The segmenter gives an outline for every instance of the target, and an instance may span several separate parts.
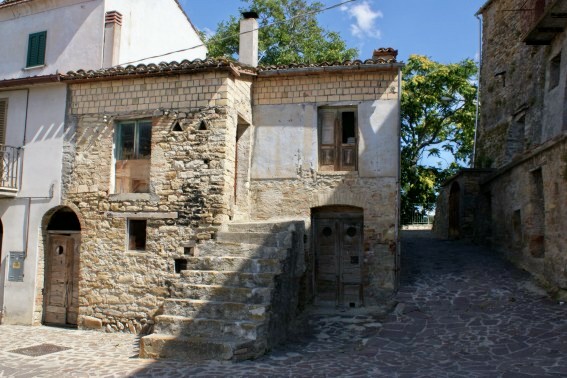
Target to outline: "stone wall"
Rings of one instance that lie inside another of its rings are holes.
[[[305,76],[297,75],[284,77],[273,75],[268,72],[262,75],[256,84],[253,97],[254,105],[271,105],[313,103],[329,103],[343,101],[366,101],[379,99],[386,100],[398,100],[398,76],[397,69],[385,69],[380,71],[335,74],[331,73]]]
[[[544,88],[546,69],[546,55],[550,48],[543,46],[526,46],[522,39],[534,22],[534,17],[531,11],[510,12],[505,10],[516,9],[533,9],[533,1],[517,0],[498,0],[491,3],[483,12],[483,60],[481,72],[481,99],[482,103],[476,155],[476,167],[481,168],[501,167],[525,151],[541,143],[543,110]]]
[[[494,171],[487,169],[463,169],[456,175],[443,184],[438,196],[436,203],[436,215],[433,228],[433,232],[437,237],[444,238],[459,238],[471,240],[479,240],[480,226],[483,220],[488,221],[482,214],[484,211],[481,199],[484,194],[480,184],[480,179]],[[451,213],[450,196],[451,190],[456,183],[459,190],[459,205],[457,210],[459,215],[458,235],[450,235],[449,226],[449,214]]]
[[[308,274],[312,274],[314,255],[310,233],[311,213],[314,208],[338,205],[354,206],[363,209],[364,222],[363,251],[363,279],[366,305],[380,303],[395,290],[397,253],[398,201],[399,134],[398,69],[393,67],[357,72],[328,72],[312,75],[302,73],[278,75],[268,71],[260,73],[254,92],[254,124],[255,132],[250,183],[250,219],[257,220],[302,219],[308,226],[307,259]],[[349,106],[356,110],[357,124],[358,166],[355,172],[321,172],[318,168],[318,109],[324,106]]]
[[[185,250],[200,240],[209,240],[219,226],[232,216],[234,162],[237,115],[227,104],[237,101],[244,102],[246,84],[236,99],[229,95],[229,87],[234,84],[228,73],[216,72],[168,77],[154,77],[70,84],[70,108],[69,119],[73,128],[75,149],[67,150],[74,155],[65,158],[70,177],[65,182],[64,199],[78,208],[85,225],[82,234],[80,293],[80,315],[100,319],[107,331],[150,331],[153,316],[158,313],[163,299],[169,296],[169,287],[178,276],[174,269],[174,259],[184,256]],[[118,121],[133,119],[152,119],[150,193],[113,194],[113,158],[114,128]],[[145,252],[127,251],[127,218],[147,220],[147,242]],[[182,131],[174,131],[173,127],[178,121]]]
[[[254,205],[251,217],[258,220],[302,219],[307,223],[308,237],[306,258],[308,265],[314,261],[314,252],[310,244],[312,240],[310,233],[311,219],[311,210],[318,207],[338,205],[354,206],[363,209],[364,224],[363,249],[363,279],[366,305],[381,304],[395,289],[395,276],[397,245],[397,183],[395,178],[385,178],[367,179],[358,177],[357,173],[326,173],[313,175],[307,174],[295,179],[255,180],[251,181],[251,201]]]
[[[537,277],[546,284],[551,291],[556,291],[563,299],[567,298],[567,239],[565,232],[567,228],[567,192],[567,138],[563,137],[549,142],[525,157],[520,163],[499,172],[483,183],[483,189],[490,194],[490,203],[486,204],[491,214],[491,233],[490,238],[492,246],[503,253],[508,258]]]

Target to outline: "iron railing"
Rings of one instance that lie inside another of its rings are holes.
[[[0,167],[1,178],[0,181],[0,188],[17,190],[19,182],[19,167],[21,148],[3,145],[0,145],[0,155],[2,159]]]
[[[413,211],[406,213],[402,218],[402,225],[432,225],[434,221],[435,213],[435,205],[431,204],[427,205],[417,205],[412,205]]]

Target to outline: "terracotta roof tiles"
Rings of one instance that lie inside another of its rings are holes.
[[[352,68],[384,66],[388,66],[393,64],[400,65],[395,59],[357,60],[349,60],[341,62],[324,62],[317,64],[295,64],[272,66],[260,66],[256,68],[228,59],[220,58],[222,59],[209,59],[203,60],[197,59],[192,61],[186,60],[179,62],[163,62],[159,64],[144,64],[121,66],[97,70],[83,70],[71,71],[62,76],[62,80],[82,80],[110,78],[119,78],[136,76],[155,75],[163,75],[187,73],[202,71],[228,69],[238,75],[253,75],[277,71],[292,74],[296,71],[313,70],[319,70],[328,71],[329,69]]]

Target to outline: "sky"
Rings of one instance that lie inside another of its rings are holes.
[[[457,62],[467,58],[478,59],[479,53],[479,22],[474,15],[487,0],[357,0],[324,12],[317,17],[321,25],[326,29],[338,32],[350,47],[358,47],[360,60],[371,58],[373,49],[381,47],[392,47],[399,50],[398,60],[405,62],[410,54],[421,54],[443,63]],[[239,8],[247,4],[240,0],[179,0],[195,26],[206,33],[214,33],[219,22],[239,13]],[[328,7],[341,3],[346,0],[318,0]]]

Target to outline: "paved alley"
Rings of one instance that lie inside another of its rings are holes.
[[[458,242],[442,241],[431,238],[427,232],[405,232],[403,244],[403,274],[401,288],[394,300],[397,305],[389,316],[368,312],[311,315],[310,321],[311,334],[279,348],[258,360],[235,363],[210,362],[197,365],[176,361],[141,360],[137,358],[137,338],[131,335],[120,335],[42,327],[0,326],[0,377],[177,377],[190,376],[271,377],[275,376],[344,377],[366,376],[403,377],[567,377],[567,306],[550,300],[526,275],[483,249]],[[42,355],[21,349],[50,343],[42,351],[59,351]]]

